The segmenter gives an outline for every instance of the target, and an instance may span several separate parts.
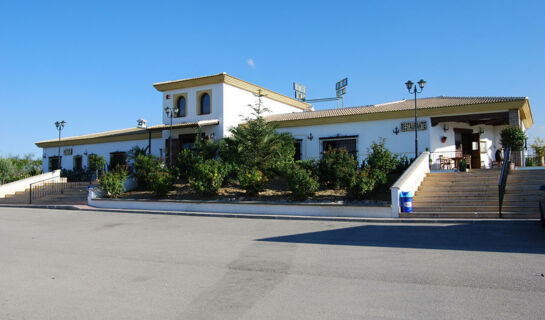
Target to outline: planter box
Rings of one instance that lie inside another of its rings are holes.
[[[391,218],[392,214],[391,206],[387,205],[381,206],[351,205],[330,203],[286,203],[255,201],[235,201],[231,202],[221,201],[199,201],[177,200],[144,200],[122,199],[101,199],[94,196],[94,190],[90,190],[88,200],[88,205],[99,208],[145,210],[168,211],[221,213],[279,215],[300,216],[343,217],[358,217]]]

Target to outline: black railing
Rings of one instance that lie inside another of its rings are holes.
[[[78,188],[85,187],[91,184],[88,182],[63,182],[61,177],[53,177],[46,179],[30,184],[29,193],[29,204],[32,204],[32,201],[53,194],[63,194],[65,190]]]
[[[509,174],[510,160],[510,149],[511,148],[507,147],[504,154],[505,154],[502,165],[501,169],[501,173],[498,187],[499,189],[499,217],[502,218],[502,209],[505,192],[507,180],[508,172]]]

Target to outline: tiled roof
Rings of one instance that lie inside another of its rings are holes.
[[[163,124],[159,124],[161,125],[149,126],[146,128],[139,128],[137,127],[115,130],[95,133],[69,137],[62,138],[61,141],[62,145],[69,145],[72,143],[76,144],[91,143],[94,141],[105,142],[105,139],[122,139],[125,137],[142,134],[147,135],[148,131],[155,132],[160,132],[163,130],[168,130],[171,126]],[[215,119],[210,120],[202,120],[202,121],[173,124],[172,129],[188,128],[194,128],[219,124],[219,120]],[[59,139],[52,139],[50,140],[41,141],[34,143],[39,147],[44,147],[58,144]],[[131,137],[126,139],[132,139]]]
[[[314,119],[345,116],[369,114],[387,112],[414,110],[414,100],[403,100],[380,104],[354,107],[333,109],[321,110],[316,111],[278,114],[270,115],[265,117],[267,121],[276,122],[298,120]],[[452,97],[438,96],[440,97],[419,98],[417,102],[417,109],[431,109],[435,108],[481,104],[517,101],[524,101],[528,97]]]

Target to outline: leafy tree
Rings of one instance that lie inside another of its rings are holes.
[[[7,158],[0,158],[0,184],[8,183],[12,181],[13,181],[15,175],[16,169],[11,160]]]
[[[149,147],[147,145],[145,148],[141,148],[141,147],[136,145],[128,151],[127,158],[128,160],[132,161],[136,160],[137,157],[141,155],[146,156],[148,152]]]
[[[107,163],[104,157],[103,156],[99,156],[95,154],[91,154],[88,158],[89,164],[89,170],[96,172],[97,176],[101,176],[104,172],[105,167]]]

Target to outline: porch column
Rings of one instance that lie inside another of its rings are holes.
[[[510,109],[509,112],[509,124],[518,128],[521,128],[521,122],[520,113],[519,109]],[[516,152],[512,152],[512,162],[514,162],[516,166],[522,166],[524,162],[523,161],[523,152],[521,151],[514,151]]]

